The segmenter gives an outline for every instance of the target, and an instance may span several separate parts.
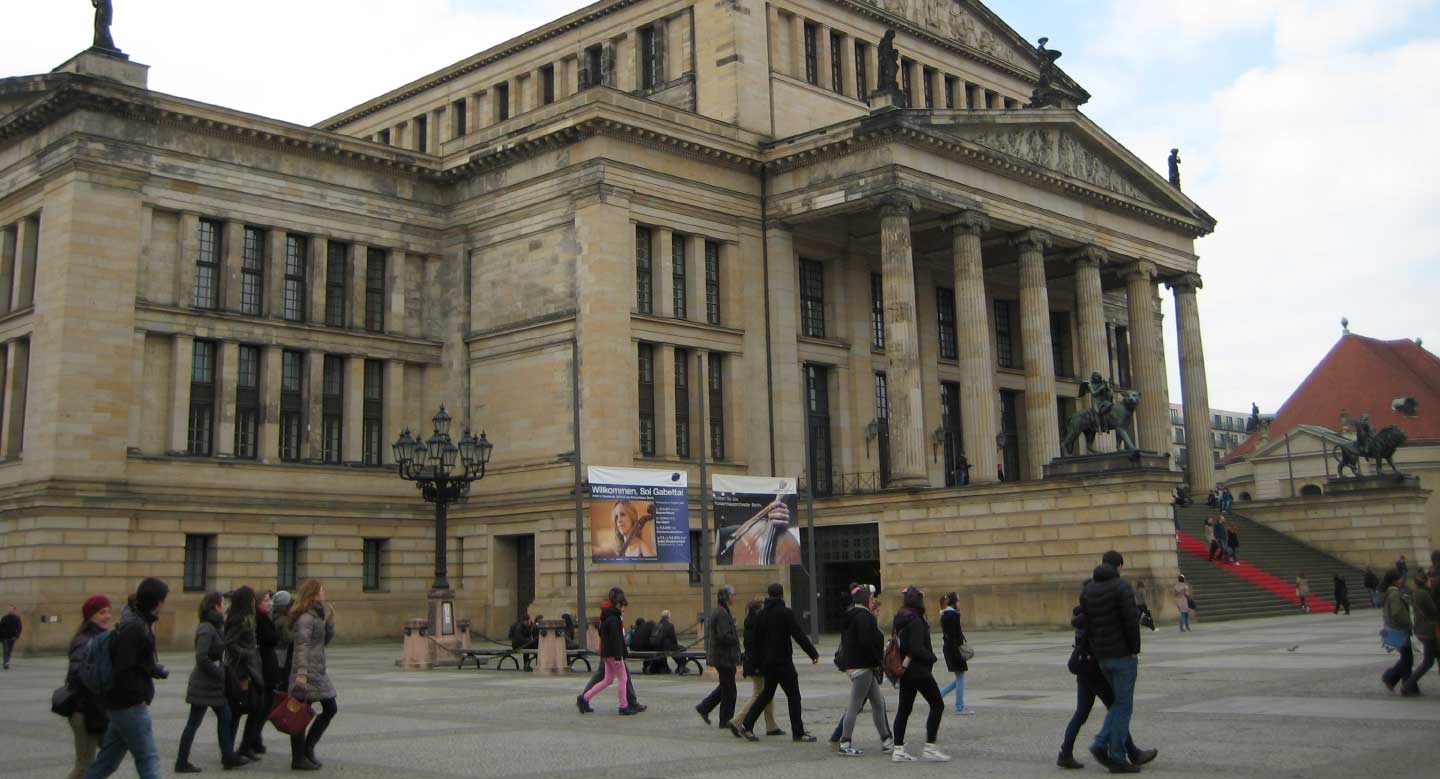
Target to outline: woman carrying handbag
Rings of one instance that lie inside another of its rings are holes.
[[[323,764],[315,757],[315,748],[338,711],[335,689],[326,672],[325,648],[333,634],[333,626],[328,622],[325,607],[325,591],[319,580],[311,579],[303,583],[289,614],[293,643],[292,665],[289,686],[289,696],[302,703],[320,703],[322,711],[311,723],[307,730],[291,735],[292,770],[318,770]]]

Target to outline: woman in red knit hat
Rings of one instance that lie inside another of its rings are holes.
[[[110,723],[102,702],[89,694],[77,676],[87,645],[92,638],[110,628],[114,619],[111,602],[105,595],[97,594],[89,597],[82,606],[82,622],[69,644],[69,664],[65,684],[72,694],[73,710],[69,717],[74,740],[75,762],[69,779],[80,779],[95,757],[101,740]]]

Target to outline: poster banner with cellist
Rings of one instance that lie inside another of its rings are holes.
[[[682,471],[626,468],[588,467],[590,491],[590,542],[592,563],[686,563],[690,562],[687,473]]]
[[[798,529],[797,480],[793,478],[715,475],[712,479],[711,496],[716,525],[716,565],[746,566],[801,565],[800,535]]]

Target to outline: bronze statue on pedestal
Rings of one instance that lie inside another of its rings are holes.
[[[110,27],[113,20],[113,9],[111,0],[91,0],[92,5],[95,9],[94,22],[94,34],[92,47],[109,51],[119,51],[114,42],[110,32]]]

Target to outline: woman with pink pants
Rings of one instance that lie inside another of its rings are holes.
[[[601,622],[599,628],[602,658],[605,674],[601,681],[576,698],[577,706],[581,714],[594,712],[589,702],[612,683],[616,685],[618,700],[618,713],[623,716],[638,713],[628,705],[626,690],[628,683],[628,671],[625,663],[626,649],[622,612],[628,604],[624,591],[617,587],[610,590],[607,598],[601,605]]]

